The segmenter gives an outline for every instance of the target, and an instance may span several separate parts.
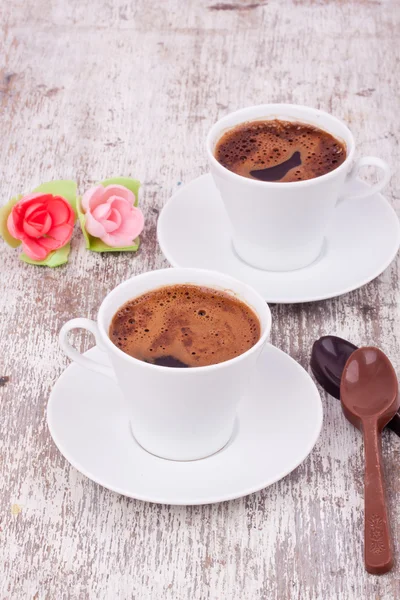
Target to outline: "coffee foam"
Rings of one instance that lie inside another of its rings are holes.
[[[304,123],[270,120],[245,123],[231,129],[224,134],[218,142],[215,151],[215,157],[223,166],[240,175],[250,178],[257,179],[249,172],[274,167],[290,160],[295,152],[300,152],[302,164],[292,168],[278,181],[299,181],[314,178],[327,173],[337,168],[346,159],[346,150],[344,144],[325,131]]]
[[[192,367],[216,364],[230,359],[243,353],[253,346],[260,339],[260,324],[258,318],[251,308],[230,294],[209,288],[192,285],[175,285],[154,290],[128,302],[120,308],[114,316],[109,331],[110,339],[124,352],[143,361],[168,366],[182,366]]]

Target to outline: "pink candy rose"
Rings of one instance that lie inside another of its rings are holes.
[[[72,236],[75,218],[74,212],[67,200],[60,196],[39,192],[25,196],[13,206],[12,210],[7,219],[7,228],[12,237],[21,241],[24,252],[30,259],[38,261],[44,260],[51,252],[60,248],[67,244]]]
[[[113,184],[106,187],[99,185],[91,188],[82,196],[82,209],[85,214],[85,227],[88,233],[94,237],[101,239],[108,247],[124,247],[131,246],[138,235],[142,232],[144,225],[144,219],[142,211],[134,206],[135,198],[133,192],[121,185]]]

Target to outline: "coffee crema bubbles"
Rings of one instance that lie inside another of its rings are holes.
[[[150,291],[125,303],[115,314],[109,328],[109,336],[112,342],[125,353],[142,361],[161,366],[172,367],[196,367],[217,364],[238,356],[254,346],[260,338],[260,322],[254,311],[245,303],[230,293],[207,287],[188,284],[177,284]]]
[[[225,132],[216,144],[215,157],[219,163],[234,173],[249,178],[267,182],[293,182],[312,179],[326,174],[338,168],[346,159],[346,145],[326,131],[305,123],[285,121],[274,119],[270,120],[243,123]]]

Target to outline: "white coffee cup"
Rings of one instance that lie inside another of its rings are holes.
[[[60,345],[68,357],[82,366],[112,378],[117,382],[126,401],[127,417],[130,421],[133,435],[143,448],[160,457],[175,460],[193,460],[203,458],[216,452],[226,445],[232,435],[237,404],[255,369],[256,362],[269,336],[271,325],[271,316],[269,308],[262,297],[249,286],[229,276],[206,270],[183,268],[176,268],[147,272],[125,281],[108,294],[100,306],[97,322],[84,318],[73,319],[65,324],[60,331]],[[146,363],[130,356],[113,344],[108,335],[109,327],[114,314],[127,301],[151,290],[173,284],[194,284],[226,291],[250,306],[257,313],[261,327],[261,336],[258,342],[244,353],[230,360],[215,365],[192,368],[171,368]],[[112,366],[108,367],[78,352],[68,341],[68,332],[78,328],[85,329],[94,334],[98,348],[107,354]]]
[[[321,252],[325,234],[339,199],[366,197],[378,192],[387,184],[390,178],[390,169],[386,162],[376,157],[362,157],[352,166],[355,148],[353,135],[342,121],[320,110],[304,106],[287,104],[266,104],[239,110],[220,119],[211,129],[207,137],[207,151],[212,174],[223,201],[233,229],[233,245],[240,258],[251,265],[265,270],[284,271],[298,269],[311,264]],[[327,131],[346,145],[347,159],[335,170],[314,179],[291,182],[266,182],[243,177],[225,168],[216,160],[214,153],[217,142],[226,131],[239,124],[253,121],[276,119],[307,123]],[[362,190],[357,196],[352,196],[348,185],[357,177],[360,167],[375,166],[384,171],[378,183]]]

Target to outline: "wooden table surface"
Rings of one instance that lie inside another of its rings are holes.
[[[166,265],[156,242],[156,221],[161,208],[178,186],[207,171],[204,141],[208,128],[218,118],[235,109],[252,104],[281,101],[306,104],[330,111],[350,124],[358,144],[357,154],[378,154],[397,169],[385,194],[399,211],[399,121],[400,5],[396,0],[295,0],[291,1],[139,0],[36,0],[1,0],[0,105],[0,185],[2,202],[45,181],[60,178],[77,179],[80,190],[107,176],[124,174],[139,177],[145,186],[143,204],[147,223],[138,254],[100,255],[85,251],[82,235],[75,231],[69,265],[53,270],[26,265],[18,260],[18,252],[0,242],[0,375],[9,379],[0,379],[0,600],[126,600],[326,600],[397,599],[400,595],[400,440],[386,431],[384,438],[384,458],[389,481],[388,497],[397,561],[392,573],[379,578],[365,574],[363,563],[363,452],[360,434],[344,421],[338,401],[322,393],[325,415],[321,438],[305,463],[279,483],[243,499],[204,507],[157,506],[121,497],[88,480],[68,464],[51,441],[44,413],[51,388],[68,363],[58,347],[57,333],[64,322],[74,316],[94,317],[104,295],[126,277]],[[360,290],[326,302],[273,307],[272,341],[307,368],[312,342],[322,334],[337,333],[359,344],[374,343],[387,352],[400,373],[399,261],[395,261],[385,273]],[[80,341],[82,349],[92,341]]]

